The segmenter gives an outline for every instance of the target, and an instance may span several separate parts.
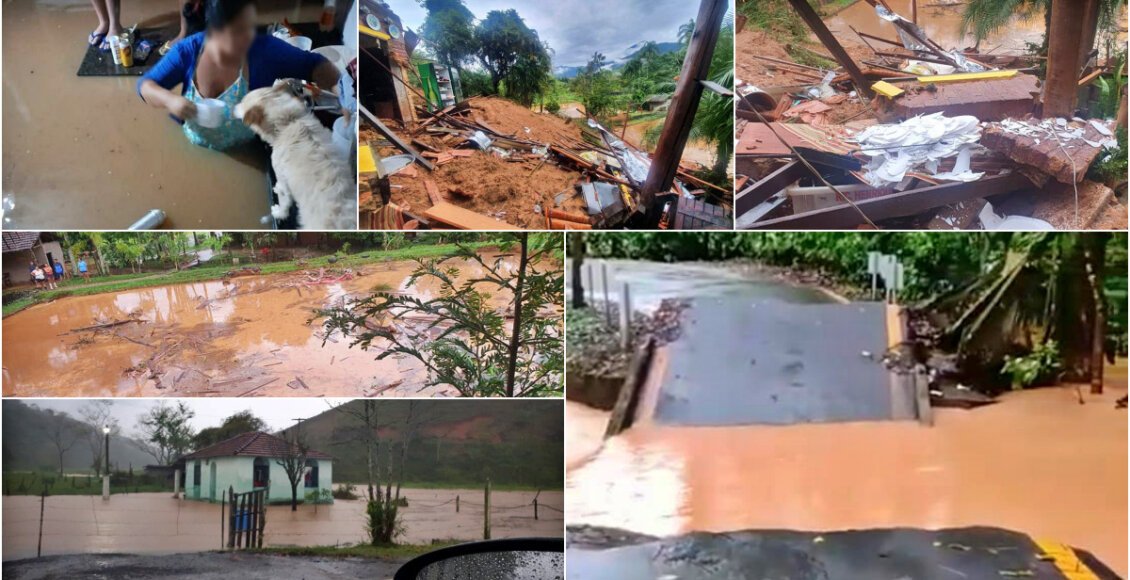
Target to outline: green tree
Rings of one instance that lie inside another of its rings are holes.
[[[268,427],[263,420],[256,416],[249,410],[244,410],[227,417],[220,426],[203,429],[192,438],[192,449],[201,449],[242,434],[264,430]]]
[[[183,402],[178,402],[174,405],[160,400],[157,405],[138,419],[139,438],[145,451],[155,458],[159,465],[169,465],[191,448],[193,436],[193,431],[189,423],[196,413]]]
[[[421,36],[432,50],[440,62],[461,72],[464,65],[474,57],[478,47],[477,41],[475,37],[474,16],[461,0],[421,0],[421,5],[427,10],[428,14],[420,30]]]
[[[572,81],[571,87],[580,99],[588,115],[595,118],[615,110],[620,96],[618,79],[614,72],[604,69],[607,65],[607,59],[601,52],[595,52],[584,68]]]
[[[545,48],[536,31],[529,28],[515,10],[509,9],[502,11],[490,11],[475,29],[475,38],[479,48],[478,57],[482,65],[490,75],[494,92],[499,94],[501,85],[509,76],[513,67],[525,57],[545,52]]]
[[[528,52],[520,56],[511,68],[510,73],[504,81],[505,95],[526,107],[532,106],[536,99],[547,91],[551,81],[550,72],[552,66],[548,48],[543,46],[542,50]]]

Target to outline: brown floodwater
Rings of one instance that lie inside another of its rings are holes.
[[[964,3],[953,6],[925,6],[931,2],[919,0],[918,24],[925,32],[929,38],[947,49],[971,47],[975,41],[972,35],[962,36],[960,26]],[[874,8],[866,2],[860,1],[824,21],[840,40],[862,43],[849,26],[861,32],[897,41],[897,28],[892,24],[878,17]],[[1025,43],[1041,43],[1044,32],[1044,22],[1042,13],[1033,18],[1015,17],[1008,26],[992,35],[981,43],[981,51],[1007,54],[1025,52]],[[911,18],[911,0],[887,0],[893,10],[907,19]]]
[[[1127,412],[1114,409],[1114,400],[1126,394],[1125,377],[1102,396],[1085,395],[1086,404],[1080,405],[1072,388],[1053,388],[1005,394],[999,403],[973,411],[939,409],[934,428],[911,422],[875,422],[710,428],[674,428],[651,424],[634,428],[598,447],[592,434],[572,433],[574,429],[594,428],[593,422],[573,422],[580,405],[569,402],[568,441],[588,442],[591,460],[569,467],[566,486],[570,525],[585,524],[614,527],[661,537],[693,531],[721,532],[755,528],[778,528],[819,531],[906,526],[931,529],[975,525],[998,526],[1088,549],[1122,575],[1127,574]]]
[[[228,155],[190,144],[180,129],[164,112],[145,106],[135,92],[136,77],[78,77],[76,73],[86,51],[86,37],[98,22],[89,0],[43,0],[5,3],[3,23],[3,194],[6,204],[4,229],[124,229],[152,209],[163,209],[169,217],[165,227],[188,229],[263,229],[259,218],[270,213],[265,158],[247,152]],[[122,26],[176,26],[175,2],[168,0],[123,0],[121,10]],[[260,2],[260,21],[266,23],[288,18],[292,22],[314,21],[321,14],[321,1]]]
[[[3,396],[57,396],[80,397],[123,396],[434,396],[457,395],[450,387],[425,387],[425,372],[417,360],[401,354],[375,360],[390,343],[377,338],[367,352],[349,346],[349,341],[336,331],[323,343],[324,328],[312,318],[315,311],[376,289],[405,292],[426,299],[436,296],[439,284],[422,279],[409,289],[406,280],[415,267],[415,262],[389,262],[361,266],[355,278],[326,284],[308,284],[305,272],[247,277],[66,298],[33,307],[3,319]],[[482,267],[472,261],[452,260],[444,263],[459,269],[463,280],[483,275]],[[125,324],[93,334],[78,329],[134,317],[145,322]],[[392,326],[398,332],[417,332],[427,321],[409,318]],[[509,303],[508,293],[495,293],[490,305],[502,309]],[[516,262],[506,257],[503,268],[513,268]]]
[[[45,502],[42,555],[93,553],[165,554],[217,550],[221,548],[221,505],[202,502],[172,499],[170,492],[115,495],[107,502],[99,496],[51,496]],[[482,490],[456,489],[404,489],[401,494],[408,499],[408,508],[400,508],[404,532],[399,541],[424,545],[434,540],[481,540],[483,527]],[[316,546],[357,544],[365,541],[365,505],[363,500],[336,500],[332,505],[300,506],[297,512],[291,512],[289,505],[269,505],[264,536],[264,546]],[[562,536],[562,491],[539,492],[539,518],[535,521],[531,504],[536,492],[520,491],[492,491],[491,529],[493,538]],[[39,496],[5,496],[3,502],[3,561],[35,557],[39,531],[40,501]],[[461,496],[460,511],[455,513],[455,496]]]

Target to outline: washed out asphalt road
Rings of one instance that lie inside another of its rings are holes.
[[[113,554],[56,556],[4,562],[4,579],[25,580],[122,580],[147,579],[222,580],[237,578],[244,580],[278,580],[353,579],[362,578],[374,580],[390,579],[403,562],[367,559],[281,556],[277,555],[209,552],[203,553],[160,555],[129,555]]]

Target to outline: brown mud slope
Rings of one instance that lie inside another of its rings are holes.
[[[458,206],[523,228],[546,229],[545,217],[534,206],[559,209],[581,215],[586,213],[581,197],[570,195],[558,205],[553,201],[557,194],[572,194],[576,183],[582,179],[579,172],[558,164],[555,160],[517,153],[506,159],[462,143],[460,139],[449,135],[437,136],[423,132],[415,133],[411,128],[397,133],[406,142],[416,140],[442,152],[460,148],[467,153],[439,163],[431,172],[417,165],[391,175],[391,201],[405,211],[418,216],[434,204],[425,187],[425,180],[434,181],[441,198]],[[583,142],[583,132],[576,124],[551,114],[535,112],[505,99],[488,97],[477,97],[466,101],[471,108],[464,118],[520,140],[540,143]],[[375,211],[381,201],[372,194],[369,184],[362,184],[361,209],[363,213]],[[379,142],[380,135],[363,124],[361,142]],[[394,147],[381,147],[378,154],[385,156],[403,154]]]
[[[1124,576],[1127,571],[1127,411],[1114,409],[1116,399],[1127,394],[1124,375],[1111,378],[1104,396],[1085,395],[1081,405],[1073,387],[1050,388],[1004,394],[999,403],[975,410],[938,409],[933,428],[906,421],[702,428],[678,428],[641,424],[608,441],[590,462],[569,468],[566,489],[571,523],[617,527],[658,537],[694,531],[720,532],[755,528],[818,531],[909,526],[930,529],[975,525],[998,526],[1088,549]],[[591,438],[569,432],[568,440],[582,444]]]
[[[377,338],[367,352],[349,346],[351,340],[337,332],[327,336],[315,312],[376,290],[409,292],[425,300],[439,292],[437,284],[423,279],[408,289],[406,281],[416,265],[412,262],[389,262],[348,269],[302,271],[276,275],[254,276],[67,298],[29,308],[3,320],[3,396],[19,396],[437,396],[458,394],[444,387],[424,387],[426,376],[417,360],[399,355],[375,360],[389,343]],[[427,328],[427,320],[371,321],[425,341],[440,330]],[[458,269],[463,280],[482,276],[481,266],[472,261],[448,260],[445,264]],[[508,302],[508,295],[501,293],[491,297],[491,305],[502,310]],[[513,260],[506,258],[503,268],[513,267]]]

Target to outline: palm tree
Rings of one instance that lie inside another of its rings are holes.
[[[969,0],[962,15],[961,34],[972,34],[978,44],[992,34],[1006,28],[1017,18],[1031,18],[1043,13],[1045,21],[1045,38],[1041,53],[1047,54],[1047,32],[1050,28],[1052,0]],[[1099,0],[1097,29],[1108,30],[1117,24],[1120,8],[1125,4],[1125,0]]]

